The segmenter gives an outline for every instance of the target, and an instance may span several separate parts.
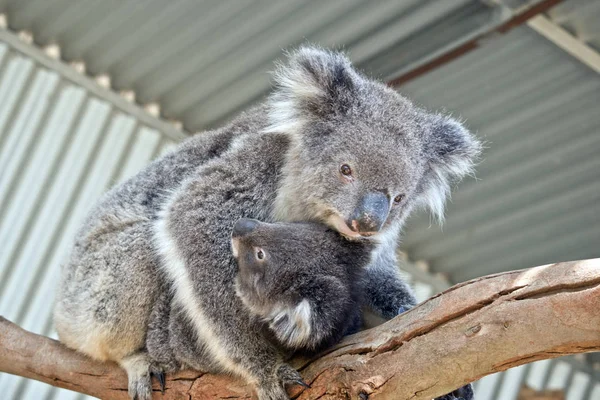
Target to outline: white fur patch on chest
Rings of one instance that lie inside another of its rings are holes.
[[[174,300],[179,302],[185,311],[187,317],[194,327],[201,346],[205,346],[217,362],[224,368],[243,377],[252,382],[254,378],[237,363],[233,362],[227,351],[226,345],[214,329],[212,321],[206,316],[194,291],[191,279],[185,265],[185,260],[179,250],[176,242],[168,230],[166,213],[162,212],[154,226],[154,240],[155,246],[161,258],[161,266],[174,288]]]

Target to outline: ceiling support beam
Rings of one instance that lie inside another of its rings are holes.
[[[597,73],[600,73],[600,54],[595,50],[563,28],[546,17],[542,15],[538,15],[528,21],[527,25],[582,63],[589,67]]]
[[[466,41],[450,48],[446,51],[429,60],[424,63],[403,71],[396,77],[388,81],[389,86],[396,87],[402,84],[439,67],[453,60],[458,58],[479,47],[484,43],[494,39],[497,35],[506,33],[512,29],[523,24],[561,2],[563,0],[541,0],[530,2],[526,5],[514,10],[510,10],[510,16],[506,19],[502,19],[496,24],[491,25]]]

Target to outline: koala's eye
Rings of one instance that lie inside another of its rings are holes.
[[[405,195],[404,194],[400,194],[395,197],[393,201],[394,201],[394,205],[395,203],[396,205],[402,202],[402,201],[405,197]]]
[[[352,170],[350,166],[346,164],[342,164],[340,168],[340,173],[345,176],[351,176],[352,174]]]
[[[255,251],[255,255],[258,261],[259,260],[264,260],[265,257],[265,253],[261,248],[257,248]]]

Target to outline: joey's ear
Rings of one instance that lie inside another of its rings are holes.
[[[340,53],[328,51],[315,47],[303,47],[294,52],[290,53],[287,64],[280,65],[274,75],[275,89],[269,100],[269,111],[270,125],[267,131],[278,132],[296,132],[307,122],[314,121],[337,112],[343,112],[348,108],[356,83],[359,78],[358,74],[354,71],[348,58]]]
[[[473,173],[473,167],[481,152],[481,143],[458,121],[450,117],[438,114],[429,114],[427,118],[428,131],[425,137],[425,150],[428,161],[428,167],[422,182],[422,197],[425,204],[441,223],[444,217],[444,206],[446,199],[450,194],[452,183],[457,182],[468,174]]]

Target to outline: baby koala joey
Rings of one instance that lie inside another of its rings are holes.
[[[343,336],[358,331],[361,325],[361,282],[365,268],[369,264],[374,243],[372,239],[349,240],[324,225],[313,223],[266,223],[251,219],[240,219],[234,226],[232,234],[232,250],[238,266],[235,288],[238,296],[249,311],[268,326],[270,332],[280,346],[288,350],[306,352],[316,352],[339,342]]]

